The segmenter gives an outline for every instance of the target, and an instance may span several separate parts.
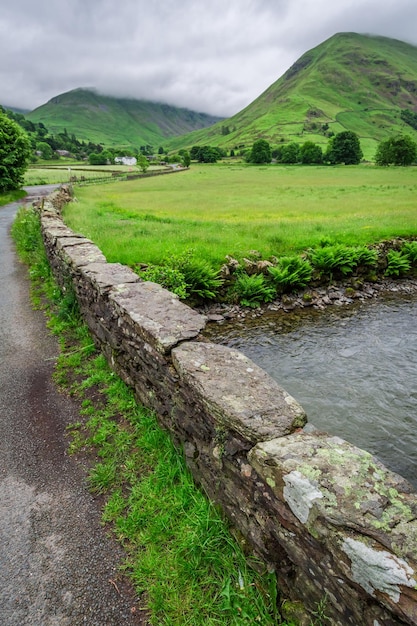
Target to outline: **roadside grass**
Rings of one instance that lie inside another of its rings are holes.
[[[321,245],[323,238],[347,245],[365,245],[396,237],[409,237],[417,234],[417,214],[415,207],[417,185],[415,168],[381,168],[363,165],[346,167],[252,166],[219,163],[215,165],[194,165],[188,170],[169,177],[159,177],[91,188],[75,188],[76,200],[65,207],[64,218],[70,227],[90,238],[101,248],[110,262],[119,262],[132,266],[138,263],[158,264],[171,255],[179,255],[192,249],[197,258],[207,261],[217,270],[224,263],[226,254],[241,260],[253,250],[258,250],[262,258],[298,253]]]
[[[20,200],[26,196],[26,192],[23,190],[16,190],[18,191],[13,191],[5,193],[1,193],[0,196],[0,206],[3,206],[10,203]]]
[[[50,330],[58,335],[61,349],[56,368],[55,377],[56,383],[81,402],[80,421],[68,427],[70,452],[88,459],[91,465],[88,481],[90,488],[104,497],[103,524],[110,526],[125,549],[127,556],[123,568],[133,581],[138,594],[149,609],[149,623],[160,626],[180,626],[291,625],[281,619],[274,575],[267,572],[259,573],[260,563],[251,563],[231,534],[228,525],[214,505],[195,486],[182,456],[174,447],[168,434],[159,427],[154,415],[137,404],[131,391],[110,369],[105,359],[96,349],[86,327],[82,324],[74,298],[69,290],[64,296],[53,281],[42,243],[38,214],[31,208],[20,208],[12,232],[19,254],[28,265],[32,281],[32,295],[35,305],[45,309]]]

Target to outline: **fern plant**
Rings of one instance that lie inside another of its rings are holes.
[[[328,276],[332,278],[334,273],[338,273],[345,276],[352,274],[358,264],[358,258],[355,252],[355,248],[346,246],[342,244],[332,246],[328,246],[321,248],[309,250],[309,259],[313,268],[317,270],[320,276]]]
[[[413,266],[417,265],[417,241],[411,241],[404,243],[401,249],[401,253],[407,257],[410,261],[411,265]]]
[[[203,299],[214,299],[223,283],[218,271],[213,268],[208,262],[198,259],[190,259],[188,262],[183,264],[180,269],[184,277],[189,297],[193,298],[197,297]]]
[[[355,253],[356,261],[358,266],[363,266],[373,268],[371,267],[376,267],[378,260],[378,251],[375,249],[369,248],[365,246],[355,248]]]
[[[298,256],[286,257],[288,256],[279,258],[277,265],[268,268],[269,273],[278,293],[283,293],[300,289],[306,286],[311,279],[313,270],[310,263],[306,260]]]
[[[387,267],[385,271],[385,276],[393,276],[398,277],[403,275],[409,272],[411,268],[411,262],[409,258],[402,251],[394,250],[390,250],[387,254]]]
[[[272,301],[276,295],[276,290],[272,285],[268,284],[263,274],[258,274],[248,275],[243,273],[237,277],[233,290],[234,295],[239,302],[244,306],[255,308],[259,307],[262,303]]]

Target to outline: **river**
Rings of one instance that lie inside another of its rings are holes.
[[[211,340],[240,350],[269,373],[279,384],[299,401],[307,413],[309,422],[319,429],[337,435],[377,456],[387,467],[405,477],[417,488],[417,295],[379,300],[353,307],[329,308],[325,311],[304,310],[295,314],[268,314],[245,326],[230,323],[215,327],[211,324],[209,334]]]

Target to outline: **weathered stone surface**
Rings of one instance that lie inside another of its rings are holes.
[[[112,287],[123,284],[131,283],[142,282],[139,276],[128,267],[125,266],[118,263],[91,263],[81,268],[81,274],[90,280],[93,286],[100,292],[107,291]]]
[[[176,296],[159,285],[151,282],[143,282],[138,284],[120,285],[110,293],[109,298],[114,304],[121,317],[126,320],[129,318],[132,327],[130,332],[136,333],[159,352],[166,353],[179,343],[196,337],[205,326],[206,318],[180,302]]]
[[[95,262],[105,263],[106,259],[101,250],[87,239],[73,238],[63,237],[65,238],[57,238],[57,250],[61,252],[67,263],[78,269],[80,267]]]
[[[61,218],[54,216],[50,215],[46,217],[44,216],[41,217],[41,223],[44,230],[44,234],[48,237],[54,238],[62,236],[74,237],[74,232],[69,228],[65,225]]]
[[[301,406],[271,378],[268,374],[240,352],[220,345],[191,342],[176,347],[172,353],[173,363],[178,372],[183,383],[191,389],[193,397],[199,397],[209,411],[216,416],[220,424],[237,432],[253,443],[285,435],[304,425],[307,420],[305,413]]]
[[[286,503],[293,515],[292,528],[298,542],[305,544],[305,535],[310,535],[318,544],[323,554],[332,554],[334,558],[332,577],[336,576],[345,584],[355,584],[364,592],[375,598],[399,619],[406,619],[409,624],[417,624],[417,557],[415,549],[417,542],[417,502],[411,486],[406,480],[388,470],[368,452],[358,449],[340,438],[317,434],[298,434],[261,443],[255,446],[248,455],[250,463],[269,486],[277,499]],[[299,567],[308,570],[309,549],[303,555]],[[330,590],[331,582],[322,571],[322,583]],[[363,615],[354,611],[358,624]]]

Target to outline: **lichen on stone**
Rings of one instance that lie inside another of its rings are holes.
[[[349,537],[344,540],[342,548],[351,561],[351,570],[353,580],[372,596],[375,597],[375,592],[379,591],[389,596],[393,602],[398,603],[400,598],[401,592],[400,586],[404,586],[414,588],[416,584],[416,580],[412,578],[414,571],[406,561],[389,552],[382,550],[377,550],[365,544],[365,543]]]

